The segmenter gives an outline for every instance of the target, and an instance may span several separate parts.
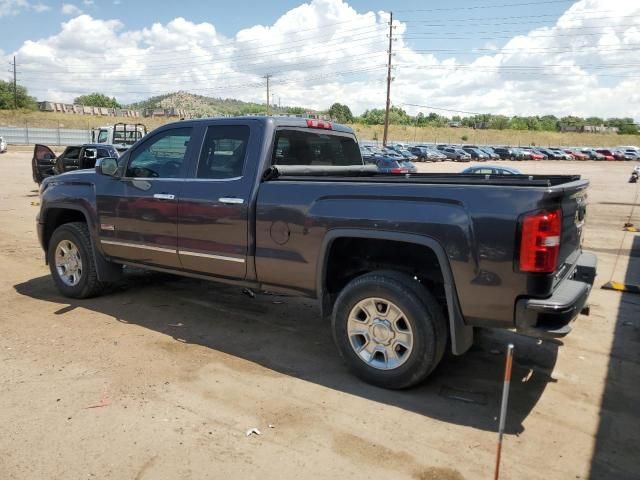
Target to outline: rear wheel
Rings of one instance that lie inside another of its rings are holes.
[[[61,225],[54,232],[49,243],[47,254],[51,273],[57,288],[64,296],[74,298],[87,298],[98,295],[106,288],[107,284],[99,281],[94,258],[93,247],[87,225],[81,222],[73,222]]]
[[[386,388],[398,389],[411,387],[421,382],[430,374],[440,361],[446,348],[447,334],[446,322],[438,303],[425,287],[408,275],[392,271],[378,271],[363,275],[351,281],[340,294],[335,305],[332,323],[334,339],[341,355],[353,372],[367,382]]]

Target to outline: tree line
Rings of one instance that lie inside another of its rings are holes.
[[[410,115],[402,108],[395,106],[390,109],[389,120],[391,124],[396,124],[416,126],[445,127],[453,124],[457,126],[475,128],[484,128],[502,130],[557,131],[563,127],[574,128],[579,130],[586,126],[596,126],[617,127],[620,134],[638,134],[639,130],[633,119],[628,117],[616,117],[612,118],[567,116],[559,117],[554,115],[534,116],[515,116],[511,117],[503,115],[481,114],[462,117],[458,115],[448,117],[432,112],[425,115],[421,112],[414,116]],[[384,125],[385,109],[371,109],[365,111],[362,115],[353,118],[353,122],[369,125]]]
[[[565,127],[574,128],[579,130],[586,126],[598,126],[617,127],[620,134],[636,134],[640,133],[632,118],[625,117],[619,118],[582,117],[570,116],[558,117],[554,115],[532,116],[512,116],[485,114],[473,115],[464,117],[457,115],[449,117],[432,112],[425,114],[420,112],[416,115],[409,115],[402,107],[392,106],[389,113],[389,124],[437,127],[446,127],[452,125],[463,127],[504,130],[558,131]],[[385,110],[378,108],[370,109],[355,117],[347,105],[336,102],[332,104],[326,113],[336,122],[349,124],[356,123],[368,125],[384,125]],[[74,98],[74,104],[99,107],[122,108],[117,100],[102,93],[95,92]],[[0,109],[14,109],[14,83],[0,80]],[[243,102],[227,99],[229,114],[243,115],[258,112],[261,105],[248,102]],[[18,85],[16,91],[18,109],[37,109],[37,100],[29,95],[25,87]],[[301,107],[284,107],[279,110],[276,106],[275,112],[293,114],[305,114],[308,110]],[[151,105],[151,101],[162,97],[153,98],[135,105],[139,107],[147,104]]]

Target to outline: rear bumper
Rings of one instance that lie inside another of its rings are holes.
[[[589,252],[583,252],[579,258],[572,273],[559,283],[551,296],[545,299],[529,298],[523,298],[516,302],[515,316],[516,332],[526,335],[541,338],[560,338],[568,334],[572,329],[571,323],[583,309],[586,305],[596,275],[597,263],[597,257]]]

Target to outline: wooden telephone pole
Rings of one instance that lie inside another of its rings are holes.
[[[16,58],[17,57],[13,56],[13,74],[14,104],[14,109],[16,109],[16,111],[18,107],[17,96],[17,84],[16,63]]]
[[[266,85],[267,105],[267,115],[270,115],[270,101],[269,84],[270,78],[273,76],[270,74],[268,74],[262,77],[266,79]]]
[[[394,13],[390,12],[389,29],[389,43],[388,54],[387,77],[387,85],[386,104],[384,125],[383,142],[383,146],[386,146],[388,137],[389,114],[390,110],[390,98],[391,76],[392,49],[393,33],[393,14]]]

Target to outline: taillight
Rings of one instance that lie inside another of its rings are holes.
[[[543,211],[526,215],[522,221],[520,256],[520,270],[526,272],[551,273],[556,271],[560,245],[562,214],[560,209],[552,211]]]
[[[391,173],[397,174],[408,173],[408,171],[407,169],[397,168],[393,168],[389,171],[391,171]]]
[[[333,125],[329,122],[313,119],[307,119],[306,122],[307,123],[307,127],[331,130]]]

